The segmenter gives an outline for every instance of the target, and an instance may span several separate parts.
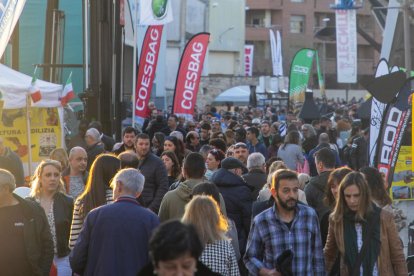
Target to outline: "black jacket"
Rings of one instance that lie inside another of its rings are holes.
[[[95,160],[98,155],[105,152],[104,144],[99,142],[87,148],[87,156],[88,160],[87,167],[86,171],[90,171],[90,169],[94,160]]]
[[[305,187],[304,191],[306,196],[306,200],[309,206],[315,209],[320,221],[323,216],[326,212],[329,212],[330,208],[324,204],[325,191],[327,186],[327,182],[331,171],[324,171],[319,175],[311,178],[309,182]]]
[[[19,156],[9,148],[5,146],[4,154],[0,156],[0,168],[5,169],[12,173],[14,175],[17,186],[22,186],[25,184],[23,166],[22,162]]]
[[[364,137],[362,136],[355,136],[352,140],[351,151],[350,162],[349,166],[354,170],[358,170],[368,165],[368,144]]]
[[[30,200],[23,199],[16,195],[13,195],[20,205],[23,211],[23,214],[26,220],[24,223],[24,227],[23,231],[25,248],[28,260],[32,268],[34,275],[48,276],[49,274],[54,255],[53,242],[48,223],[44,210],[36,203]]]
[[[104,145],[104,149],[107,151],[111,152],[115,143],[115,140],[111,137],[107,135],[103,134],[102,135],[101,140]]]
[[[138,168],[145,177],[145,181],[144,188],[140,197],[140,202],[146,207],[150,209],[157,214],[163,197],[168,190],[169,186],[168,176],[166,168],[162,160],[158,157],[152,153],[148,153],[147,157],[141,162]]]
[[[72,198],[67,196],[62,193],[57,192],[54,197],[53,209],[55,222],[56,236],[57,242],[56,247],[57,245],[57,255],[59,258],[63,257],[68,256],[70,252],[69,245],[69,241],[70,229],[72,221],[73,211],[74,206]],[[35,201],[34,197],[29,199]]]
[[[252,200],[251,195],[253,188],[246,183],[243,178],[225,169],[221,168],[212,174],[211,180],[218,188],[224,199],[228,217],[234,221],[238,232],[239,244],[241,253],[244,253],[244,249],[250,228],[250,224],[252,211]]]
[[[257,200],[257,199],[259,192],[267,181],[267,176],[263,170],[258,169],[254,169],[245,174],[241,177],[246,181],[248,185],[254,187],[254,189],[252,193],[252,199],[253,201]]]

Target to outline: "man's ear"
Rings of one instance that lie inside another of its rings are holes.
[[[275,197],[277,196],[277,192],[275,188],[273,187],[271,187],[270,190],[272,196]]]

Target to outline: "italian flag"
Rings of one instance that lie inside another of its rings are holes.
[[[67,81],[65,87],[64,85],[63,93],[61,98],[61,102],[62,106],[65,106],[69,101],[75,97],[74,91],[73,90],[72,81],[71,79],[72,73],[71,73]]]
[[[42,96],[41,95],[40,89],[36,86],[36,83],[37,79],[35,75],[32,78],[31,84],[29,88],[30,95],[32,99],[33,103],[35,103],[41,100]]]

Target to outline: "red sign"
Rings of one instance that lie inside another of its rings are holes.
[[[146,33],[143,43],[140,58],[138,71],[136,81],[137,81],[135,95],[134,113],[135,117],[135,123],[143,125],[145,119],[147,115],[147,106],[150,98],[157,65],[159,51],[160,47],[163,28],[163,25],[158,25],[154,26],[149,26]]]
[[[119,0],[120,2],[120,24],[121,26],[125,26],[125,3],[124,1],[126,0]]]
[[[179,115],[190,118],[193,115],[202,71],[209,40],[210,33],[199,33],[191,38],[191,39],[187,44],[181,59],[177,77],[173,107],[173,113]]]
[[[245,50],[244,48],[245,54],[245,76],[252,76],[253,70],[253,61],[254,45],[245,45]]]

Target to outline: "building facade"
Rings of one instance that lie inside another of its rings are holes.
[[[335,11],[329,7],[335,2],[331,0],[246,0],[246,43],[255,45],[253,75],[272,75],[271,54],[268,29],[279,30],[281,34],[284,74],[289,75],[290,64],[296,52],[302,48],[313,48],[318,50],[322,69],[325,73],[325,84],[328,89],[345,88],[346,84],[338,84],[336,78],[336,45],[334,33],[335,29]],[[358,61],[358,83],[362,78],[372,75],[379,59],[379,52],[365,39],[359,34],[357,39]],[[357,11],[357,25],[378,43],[382,40],[381,31],[377,25],[371,13],[371,8],[369,2],[365,0],[365,5]],[[327,33],[331,33],[334,37],[319,39],[316,35],[322,28]],[[310,87],[314,82],[317,86],[316,75],[316,69]],[[351,88],[357,88],[357,83]]]

